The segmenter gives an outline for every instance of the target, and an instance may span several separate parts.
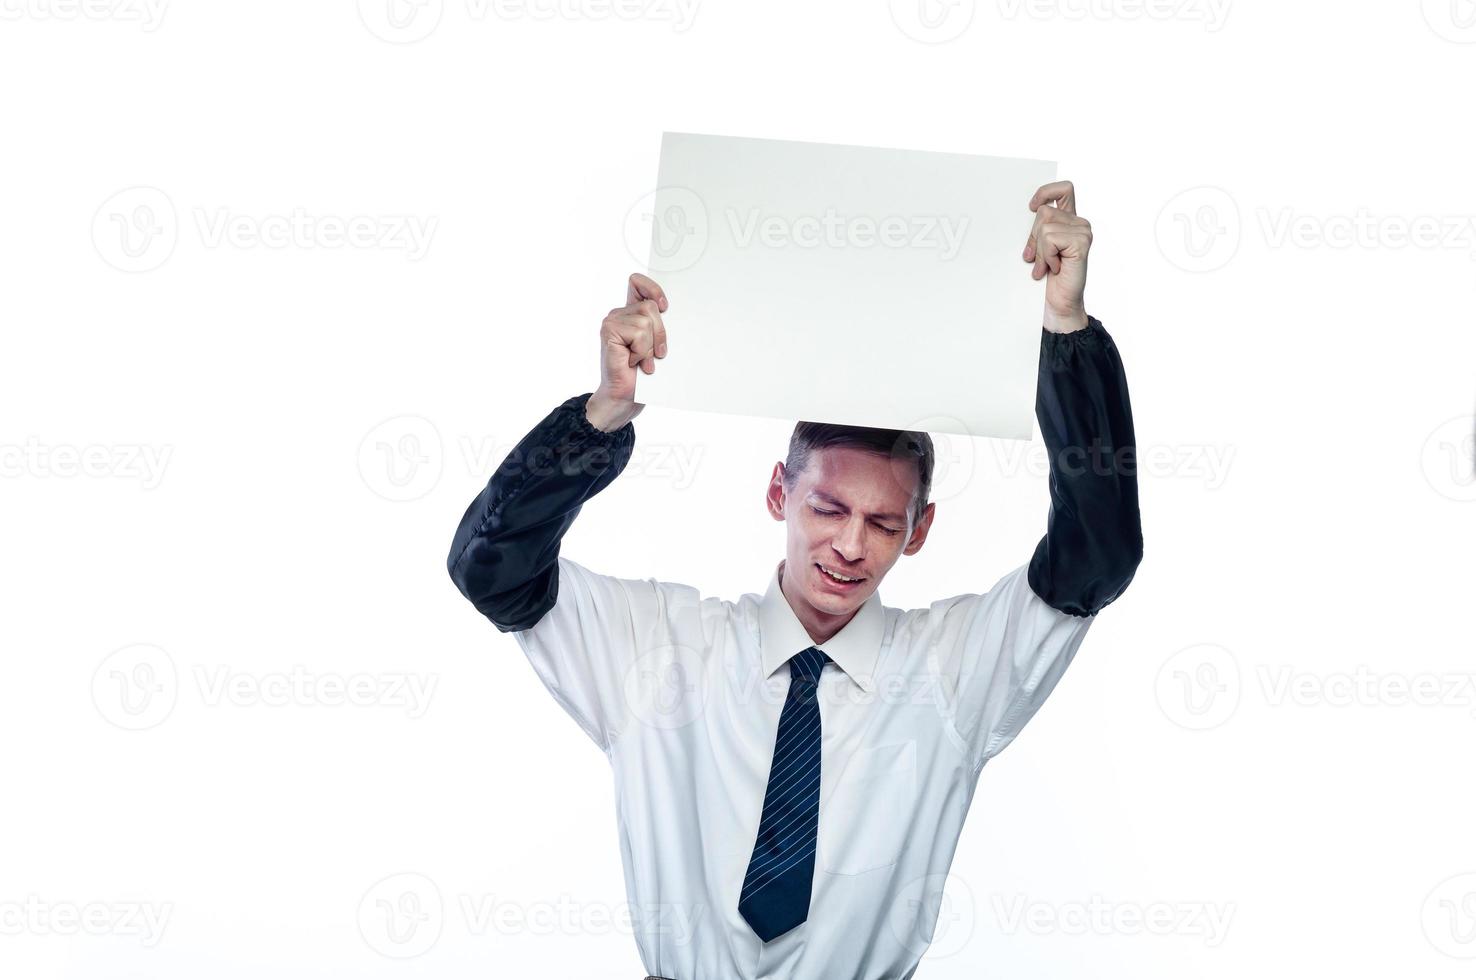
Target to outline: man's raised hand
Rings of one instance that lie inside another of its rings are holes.
[[[586,414],[591,423],[604,431],[614,431],[638,415],[645,406],[634,401],[638,367],[648,375],[654,373],[657,359],[666,357],[667,337],[661,315],[669,308],[669,302],[661,286],[645,275],[634,273],[628,279],[626,305],[610,310],[601,324],[601,379],[598,387],[588,400]]]
[[[1030,199],[1028,207],[1037,216],[1022,254],[1023,261],[1032,263],[1032,279],[1047,278],[1043,328],[1054,333],[1067,333],[1087,326],[1084,297],[1088,254],[1092,239],[1091,223],[1077,215],[1074,185],[1069,181],[1057,181],[1041,186]]]

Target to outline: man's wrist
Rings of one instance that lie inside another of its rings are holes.
[[[1089,319],[1084,309],[1076,311],[1067,315],[1058,315],[1047,308],[1043,317],[1043,328],[1049,332],[1059,334],[1070,333],[1087,328]]]
[[[586,401],[585,416],[588,422],[597,429],[606,433],[612,433],[624,427],[633,416],[619,405],[608,402],[593,393]]]

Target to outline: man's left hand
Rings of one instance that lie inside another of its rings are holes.
[[[1032,278],[1038,280],[1043,276],[1047,278],[1043,328],[1054,333],[1067,333],[1084,328],[1088,323],[1084,305],[1084,293],[1088,253],[1092,239],[1090,223],[1076,214],[1074,185],[1069,181],[1058,181],[1041,186],[1030,199],[1028,207],[1037,215],[1022,255],[1023,262],[1033,262]]]

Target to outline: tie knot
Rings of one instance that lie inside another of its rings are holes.
[[[793,656],[790,661],[791,675],[792,680],[802,678],[812,682],[816,681],[821,673],[825,664],[831,662],[829,657],[822,651],[812,645]]]

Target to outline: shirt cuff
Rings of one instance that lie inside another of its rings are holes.
[[[560,406],[572,416],[571,433],[575,435],[588,444],[612,448],[633,435],[634,431],[633,421],[629,421],[620,428],[609,432],[599,429],[590,422],[587,416],[587,402],[594,392],[587,392],[568,399]]]
[[[1107,334],[1101,322],[1088,313],[1088,322],[1084,328],[1066,333],[1057,333],[1041,328],[1043,352],[1050,367],[1054,369],[1066,368],[1080,355],[1101,350],[1107,346]]]

